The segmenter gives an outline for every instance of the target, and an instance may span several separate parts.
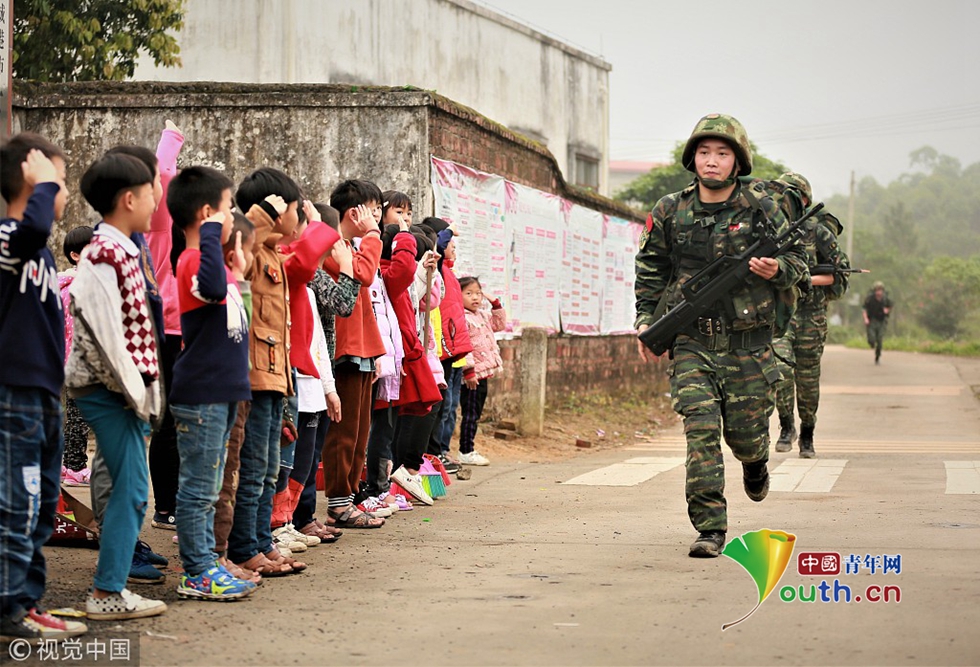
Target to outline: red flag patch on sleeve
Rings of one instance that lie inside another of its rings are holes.
[[[645,226],[647,233],[652,232],[653,224],[653,222],[652,213],[649,213],[646,222]]]

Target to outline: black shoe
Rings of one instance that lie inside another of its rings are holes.
[[[797,433],[793,417],[791,415],[788,419],[780,418],[780,434],[775,447],[775,452],[787,452],[791,451],[793,441],[797,438]]]
[[[799,458],[811,459],[816,457],[813,444],[813,438],[814,426],[801,425],[801,431],[798,444],[799,444]]]
[[[41,638],[40,628],[24,614],[21,618],[5,617],[0,620],[0,641],[13,641],[17,639],[37,639]]]
[[[767,467],[767,461],[759,461],[750,463],[743,463],[743,485],[746,495],[752,500],[756,502],[760,502],[766,498],[769,490],[770,478]]]
[[[448,475],[453,475],[459,472],[461,466],[457,463],[453,462],[449,456],[445,454],[440,454],[438,458],[442,463],[445,470]]]
[[[726,538],[725,532],[721,531],[701,531],[699,536],[695,542],[691,545],[689,552],[689,557],[700,558],[712,558],[717,557],[721,554]]]
[[[138,540],[136,545],[135,552],[140,554],[152,565],[158,567],[164,567],[168,566],[169,562],[167,558],[152,551],[152,548],[146,543],[141,540]]]
[[[152,527],[168,530],[176,531],[176,521],[174,513],[168,513],[154,512],[151,522]]]

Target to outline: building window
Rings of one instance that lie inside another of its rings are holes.
[[[574,184],[578,186],[594,190],[598,190],[599,186],[599,169],[600,161],[593,157],[579,153],[576,153],[574,157]]]

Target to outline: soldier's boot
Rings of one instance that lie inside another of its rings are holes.
[[[689,556],[696,558],[714,558],[720,555],[726,539],[726,535],[724,531],[701,531],[698,538],[690,547]]]
[[[776,443],[775,452],[787,452],[791,451],[793,442],[797,436],[793,415],[787,417],[780,416],[780,435]]]
[[[801,425],[799,441],[798,440],[799,450],[799,457],[809,459],[816,457],[813,444],[813,439],[814,425]]]
[[[743,463],[743,485],[746,495],[752,500],[756,502],[760,502],[765,499],[768,493],[770,484],[770,478],[767,466],[767,461],[757,461],[749,463]]]

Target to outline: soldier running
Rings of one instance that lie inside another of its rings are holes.
[[[699,535],[688,551],[691,557],[718,557],[724,545],[728,526],[721,434],[742,466],[744,491],[752,501],[761,502],[768,494],[769,419],[773,410],[774,386],[780,375],[770,346],[780,297],[807,276],[806,253],[798,243],[781,256],[750,259],[750,278],[717,304],[716,311],[676,337],[670,354],[673,360],[669,373],[674,410],[683,417],[687,442],[686,491],[689,518]],[[657,320],[659,301],[670,309],[681,299],[679,286],[716,257],[738,255],[763,234],[767,217],[780,233],[789,225],[771,198],[765,182],[746,178],[752,171],[752,152],[743,126],[729,115],[709,114],[698,122],[684,149],[681,163],[697,177],[692,185],[659,201],[647,221],[636,260],[636,328],[641,332]],[[638,350],[644,361],[654,358],[639,341]]]

